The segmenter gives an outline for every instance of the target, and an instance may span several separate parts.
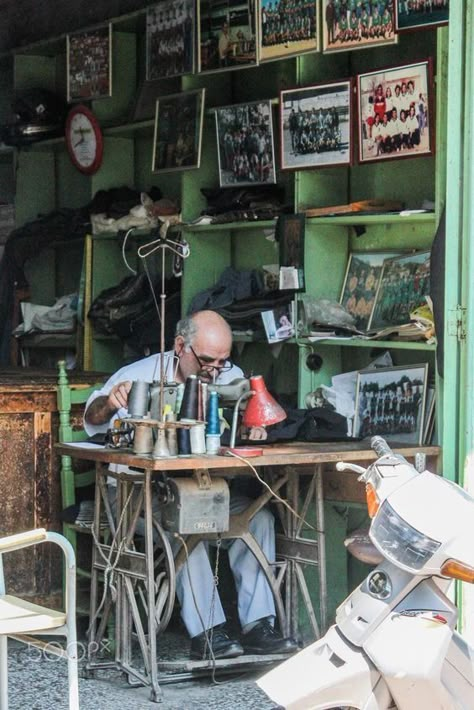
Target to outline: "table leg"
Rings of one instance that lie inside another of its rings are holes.
[[[151,688],[150,699],[155,702],[161,701],[162,697],[162,693],[158,681],[157,639],[156,635],[157,631],[155,613],[155,595],[154,562],[153,525],[151,479],[152,471],[146,469],[144,484],[144,508],[145,530],[145,548],[147,583],[148,613],[148,636],[149,658],[149,671],[151,683]]]

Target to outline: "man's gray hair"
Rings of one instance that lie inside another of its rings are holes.
[[[191,347],[195,337],[198,330],[198,327],[195,321],[191,315],[179,320],[176,327],[176,331],[175,335],[183,338],[184,342],[184,346],[187,348]]]

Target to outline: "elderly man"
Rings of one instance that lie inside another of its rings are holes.
[[[181,615],[191,639],[191,657],[201,658],[208,654],[209,643],[216,659],[237,657],[245,652],[260,654],[296,651],[296,644],[290,639],[285,638],[274,628],[275,610],[273,595],[263,572],[253,555],[242,541],[237,539],[227,545],[229,560],[237,591],[239,617],[242,629],[242,643],[230,637],[225,628],[225,615],[214,585],[214,577],[205,546],[202,542],[190,554],[188,563],[177,574],[177,593],[181,606]],[[229,361],[232,344],[232,333],[226,321],[214,311],[200,311],[178,323],[173,352],[165,353],[164,371],[167,379],[183,383],[189,375],[194,374],[205,381],[213,381],[225,384],[242,375],[242,371]],[[134,380],[154,381],[159,378],[161,370],[160,355],[153,355],[121,369],[110,378],[101,389],[93,393],[86,406],[85,427],[90,435],[105,431],[115,419],[127,416],[128,395]],[[256,514],[250,524],[250,530],[271,563],[275,558],[274,518],[268,510],[264,509]],[[238,513],[245,509],[250,502],[248,498],[231,495],[231,513]]]

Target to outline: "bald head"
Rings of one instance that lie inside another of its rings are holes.
[[[195,313],[179,322],[176,329],[175,350],[180,359],[179,372],[180,379],[184,380],[191,374],[197,374],[204,379],[212,379],[212,368],[222,367],[229,358],[232,346],[232,333],[228,324],[218,313],[208,310],[204,310]]]

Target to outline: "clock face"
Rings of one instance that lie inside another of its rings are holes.
[[[86,174],[92,174],[98,170],[102,161],[103,143],[100,127],[97,120],[90,110],[85,107],[78,106],[69,113],[66,125],[66,140],[68,151],[73,162],[80,171]]]

